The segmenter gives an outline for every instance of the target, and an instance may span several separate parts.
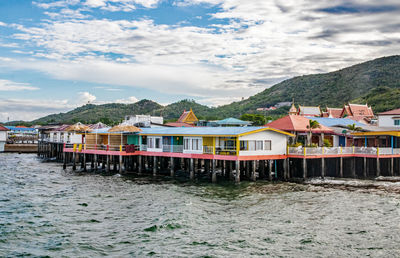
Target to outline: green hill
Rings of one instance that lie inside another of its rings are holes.
[[[257,108],[271,106],[281,102],[295,100],[296,104],[307,105],[315,105],[335,107],[342,107],[346,102],[361,103],[366,102],[372,106],[375,112],[379,112],[400,107],[400,55],[380,58],[329,73],[299,76],[289,79],[275,85],[247,99],[226,105],[211,108],[197,103],[191,100],[184,100],[164,106],[149,100],[142,100],[133,104],[114,104],[94,105],[90,104],[80,107],[69,112],[50,115],[31,122],[36,123],[71,123],[79,121],[89,123],[100,121],[107,123],[118,122],[122,120],[125,115],[146,114],[163,116],[167,120],[176,120],[183,111],[191,108],[200,119],[218,119],[228,117],[239,117],[246,113],[261,113],[256,111]],[[262,112],[262,114],[270,116],[279,116],[287,113],[288,107],[283,107],[274,111]]]

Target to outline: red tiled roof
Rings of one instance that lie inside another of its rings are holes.
[[[177,127],[194,127],[196,126],[187,123],[179,122],[170,122],[165,124],[166,126]]]
[[[398,109],[396,109],[380,113],[378,114],[381,115],[400,115],[400,108]]]
[[[0,131],[9,131],[9,129],[1,125],[0,126]]]
[[[306,128],[309,124],[309,119],[303,116],[293,115],[289,115],[271,122],[265,125],[273,128],[285,131],[292,132],[306,132],[310,130]],[[320,123],[320,127],[312,130],[313,133],[333,133],[333,129],[332,131],[329,127],[324,126]]]
[[[183,123],[187,117],[189,115],[190,111],[184,111],[180,117],[177,121],[179,123]]]
[[[358,116],[360,118],[364,117],[368,117],[372,118],[374,115],[372,110],[371,107],[368,107],[367,104],[363,105],[357,104],[350,104],[349,102],[349,105],[345,105],[344,109],[341,115],[342,116],[344,115],[344,111],[346,111],[348,116],[352,116],[356,118],[356,120]]]
[[[329,117],[336,118],[340,118],[341,116],[341,114],[343,110],[342,108],[329,108],[327,107],[328,118]]]

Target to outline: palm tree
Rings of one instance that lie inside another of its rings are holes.
[[[361,127],[357,127],[356,124],[350,124],[352,125],[347,125],[347,128],[352,131],[360,131],[363,129]]]
[[[320,128],[320,124],[317,121],[313,120],[310,119],[309,121],[309,125],[307,125],[307,129],[309,129],[309,140],[308,145],[311,146],[312,138],[312,130],[318,128]]]

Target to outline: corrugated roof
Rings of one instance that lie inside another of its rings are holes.
[[[187,123],[181,122],[170,122],[165,124],[166,126],[175,127],[193,127],[195,126]]]
[[[33,132],[37,130],[34,128],[22,128],[14,126],[4,126],[7,128],[12,131],[27,132]]]
[[[352,125],[354,124],[360,127],[365,125],[363,124],[358,122],[350,119],[344,118],[337,118],[319,117],[306,117],[306,118],[314,120],[318,122],[318,123],[329,127],[341,125],[343,126]]]
[[[321,115],[321,112],[320,107],[310,106],[299,106],[299,114],[304,116],[305,115]]]
[[[222,125],[247,125],[251,124],[250,122],[241,120],[234,118],[225,118],[227,119],[220,120],[216,122],[217,124]]]

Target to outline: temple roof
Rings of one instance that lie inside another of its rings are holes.
[[[292,132],[308,132],[309,130],[307,127],[309,124],[310,119],[303,116],[291,115],[289,115],[271,122],[265,125],[267,126],[281,130]],[[314,133],[333,133],[333,130],[321,124],[320,123],[320,127],[310,130]],[[312,118],[312,120],[317,120],[313,118]]]

